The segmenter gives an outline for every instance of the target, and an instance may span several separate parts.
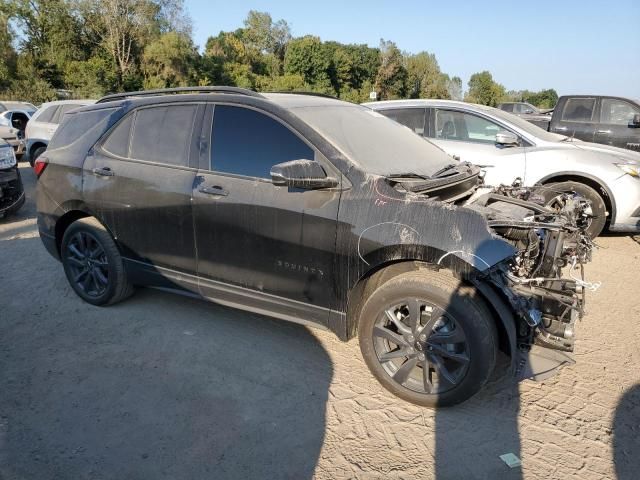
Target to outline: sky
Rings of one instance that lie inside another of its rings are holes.
[[[195,43],[202,48],[209,36],[241,27],[249,9],[269,12],[274,20],[285,19],[291,28],[293,36],[314,35],[326,40],[378,46],[381,38],[394,41],[401,50],[413,53],[424,51],[434,53],[443,72],[462,78],[464,87],[472,73],[489,70],[497,81],[510,90],[535,90],[554,88],[560,94],[603,94],[640,98],[640,0],[578,1],[573,0],[485,1],[395,1],[325,0],[314,2],[295,0],[248,1],[242,0],[222,1],[185,0],[185,6],[192,19]]]

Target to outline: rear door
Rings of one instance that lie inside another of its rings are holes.
[[[325,322],[335,297],[332,279],[334,269],[336,226],[341,189],[305,190],[272,185],[270,171],[273,165],[291,160],[304,159],[319,161],[326,171],[334,168],[304,138],[278,119],[263,111],[241,106],[217,104],[211,107],[213,121],[205,122],[203,137],[209,140],[210,154],[202,158],[193,193],[197,252],[201,291],[204,296],[220,298],[219,282],[237,286],[234,292],[281,305],[282,298],[292,301],[285,304],[312,304],[320,322]]]
[[[481,166],[486,173],[484,182],[489,185],[510,184],[517,178],[524,180],[526,172],[526,145],[521,138],[521,145],[508,147],[495,144],[496,134],[500,131],[507,130],[504,126],[486,117],[473,113],[443,108],[435,108],[433,112],[433,121],[429,132],[430,140],[456,158]]]
[[[603,97],[605,98],[601,98],[600,113],[599,118],[600,122],[596,130],[594,138],[596,142],[634,150],[640,150],[640,128],[629,127],[635,114],[640,114],[640,107],[622,99]]]
[[[203,104],[185,103],[140,108],[126,115],[111,131],[106,138],[85,160],[83,176],[83,190],[85,201],[116,238],[125,257],[148,271],[174,277],[178,271],[195,274],[196,267],[191,198],[192,189],[197,169],[191,159],[198,156],[197,136],[193,136],[194,128],[198,130],[204,110]]]
[[[561,111],[554,111],[551,127],[552,132],[576,138],[585,141],[593,142],[598,121],[597,116],[597,97],[574,97],[566,99]]]

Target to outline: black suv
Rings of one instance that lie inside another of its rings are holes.
[[[557,352],[572,350],[574,320],[582,313],[582,280],[559,278],[562,265],[578,265],[589,259],[590,245],[581,226],[587,204],[581,198],[560,193],[553,207],[542,206],[530,191],[513,186],[493,190],[482,187],[477,167],[457,162],[401,125],[366,108],[326,97],[298,94],[263,94],[226,87],[210,87],[113,95],[69,114],[34,167],[38,176],[38,225],[43,244],[62,264],[72,288],[84,300],[95,305],[113,304],[129,296],[137,285],[158,287],[201,297],[225,305],[331,330],[345,341],[358,334],[362,354],[371,371],[387,389],[406,400],[426,406],[450,405],[467,399],[481,388],[493,370],[499,348],[511,356],[514,371],[531,376],[536,343]],[[543,371],[564,362],[545,351]]]

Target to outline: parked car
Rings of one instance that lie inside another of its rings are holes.
[[[74,109],[95,103],[95,100],[63,100],[44,103],[32,117],[27,125],[25,136],[25,159],[29,161],[32,166],[39,155],[46,150],[48,143],[55,132],[65,113]]]
[[[364,104],[376,111],[403,124],[457,158],[482,166],[486,173],[485,182],[490,185],[508,184],[519,178],[526,186],[545,185],[547,198],[550,202],[555,192],[577,192],[590,200],[592,207],[589,235],[596,238],[608,223],[609,230],[620,232],[640,232],[640,154],[624,149],[577,141],[569,137],[547,132],[516,116],[494,108],[455,101],[437,100],[400,100]]]
[[[553,108],[549,109],[540,109],[526,102],[505,102],[497,105],[497,108],[507,112],[512,113],[523,118],[537,126],[546,130],[548,129],[551,118],[551,113],[553,112]]]
[[[465,400],[479,390],[491,374],[499,346],[512,356],[513,367],[522,375],[522,354],[536,342],[548,349],[571,351],[573,343],[573,325],[582,310],[581,280],[559,279],[561,265],[575,267],[588,260],[591,246],[583,231],[582,216],[589,203],[574,195],[559,195],[557,210],[527,201],[529,190],[505,187],[499,191],[481,188],[478,167],[457,162],[396,123],[363,107],[329,98],[299,94],[261,94],[228,86],[153,91],[107,96],[94,105],[69,112],[34,168],[38,177],[38,232],[47,250],[61,261],[71,287],[83,300],[95,305],[115,304],[132,294],[135,285],[156,286],[253,312],[331,330],[345,341],[358,334],[362,353],[374,376],[393,393],[418,405],[449,405]]]
[[[24,138],[24,132],[29,121],[35,110],[28,110],[7,110],[1,113],[0,114],[0,137],[12,146],[17,156],[21,156],[24,152],[25,147]]]
[[[573,95],[560,97],[550,120],[549,131],[585,141],[614,146],[640,152],[640,101],[621,97],[590,95]]]
[[[15,101],[6,101],[2,100],[4,101],[0,101],[0,113],[9,110],[17,110],[34,111],[38,109],[32,104],[27,102]]]
[[[18,211],[25,201],[25,194],[19,171],[15,154],[12,146],[0,138],[0,218],[4,218]]]

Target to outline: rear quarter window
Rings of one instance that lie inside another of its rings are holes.
[[[49,150],[65,147],[84,137],[89,137],[93,138],[106,130],[110,125],[110,118],[117,112],[118,108],[108,108],[104,109],[94,110],[84,112],[72,113],[65,115],[62,123],[54,135],[49,144]],[[96,137],[92,143],[96,141]]]
[[[52,105],[43,110],[41,113],[39,113],[35,119],[36,122],[50,123],[52,120],[58,109],[58,105]]]

